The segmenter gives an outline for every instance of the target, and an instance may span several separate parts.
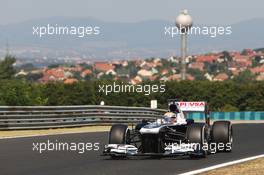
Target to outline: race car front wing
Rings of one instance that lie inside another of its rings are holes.
[[[182,143],[181,145],[177,144],[172,144],[165,147],[164,152],[165,153],[141,153],[137,150],[139,149],[133,145],[119,144],[110,144],[106,145],[102,155],[105,156],[109,155],[112,156],[125,156],[123,157],[132,156],[161,156],[168,157],[172,156],[189,155],[199,155],[203,154],[201,152],[194,149],[190,144],[186,144]]]

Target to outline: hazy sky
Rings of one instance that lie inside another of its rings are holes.
[[[134,0],[0,0],[1,4],[0,17],[0,24],[5,24],[21,22],[27,20],[57,16],[86,17],[94,17],[106,21],[131,22],[153,19],[173,20],[177,15],[181,9],[187,8],[194,19],[195,23],[212,24],[232,24],[244,20],[254,18],[264,17],[264,3],[260,0],[250,0],[246,1],[236,0],[218,0],[216,1],[210,0]]]

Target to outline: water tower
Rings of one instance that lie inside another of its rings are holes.
[[[178,27],[181,37],[181,78],[182,80],[186,80],[186,61],[187,43],[187,35],[188,31],[192,25],[193,24],[191,16],[189,15],[187,10],[185,9],[177,16],[176,21],[176,26]]]

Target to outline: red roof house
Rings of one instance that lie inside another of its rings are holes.
[[[201,55],[196,57],[196,62],[207,62],[211,63],[217,60],[218,57],[214,55]]]
[[[106,72],[110,70],[112,70],[116,67],[111,64],[106,62],[97,62],[95,63],[94,64],[94,69],[99,71]]]

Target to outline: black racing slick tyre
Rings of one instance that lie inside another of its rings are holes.
[[[130,144],[130,130],[129,130],[127,125],[119,124],[115,124],[117,125],[113,125],[110,130],[109,137],[109,144]]]
[[[213,123],[212,130],[212,143],[215,143],[218,151],[230,152],[232,151],[233,137],[233,132],[232,125],[230,121],[216,121]]]
[[[194,123],[190,125],[189,125],[187,129],[187,139],[189,144],[195,144],[195,152],[192,154],[190,154],[191,159],[192,158],[205,158],[207,154],[207,150],[204,149],[205,146],[203,145],[208,144],[207,139],[208,141],[208,128],[206,124],[198,123]]]

